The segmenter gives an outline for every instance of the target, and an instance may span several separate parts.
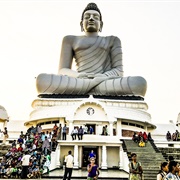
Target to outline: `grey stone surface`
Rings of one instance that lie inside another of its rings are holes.
[[[95,4],[88,4],[87,8],[83,11],[82,18],[81,23],[80,21],[82,31],[86,34],[82,36],[76,36],[68,35],[63,38],[60,60],[58,74],[49,74],[43,73],[38,75],[36,83],[37,90],[39,94],[79,94],[108,95],[113,96],[126,95],[145,96],[146,91],[147,87],[147,83],[145,79],[140,76],[128,77],[123,77],[123,66],[122,55],[121,42],[119,38],[115,36],[110,36],[102,37],[98,34],[102,29],[103,24],[102,17],[100,11]],[[75,72],[71,67],[74,58],[75,60],[77,68]]]

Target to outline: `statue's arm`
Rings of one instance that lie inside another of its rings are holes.
[[[116,38],[114,39],[110,53],[111,59],[112,60],[111,63],[112,69],[103,73],[104,74],[107,76],[118,76],[123,77],[123,70],[122,55],[121,41],[120,40],[118,37],[114,37]]]
[[[72,77],[76,77],[78,76],[78,72],[75,71],[70,68],[72,68],[73,56],[73,44],[75,40],[75,36],[65,36],[63,39],[62,44],[60,57],[60,61],[59,65],[58,74],[63,75],[71,76]]]
[[[73,45],[76,41],[76,36],[65,36],[63,39],[62,43],[60,59],[59,67],[58,72],[59,75],[66,75],[71,77],[80,78],[88,78],[88,74],[86,73],[78,73],[78,72],[71,69],[72,67],[73,57],[74,53],[73,49]]]

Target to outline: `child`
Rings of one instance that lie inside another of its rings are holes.
[[[49,151],[48,154],[46,156],[46,161],[44,165],[44,167],[48,168],[47,169],[47,173],[49,174],[49,170],[51,162],[51,158],[50,153]]]
[[[95,159],[96,158],[92,157],[90,159],[90,164],[87,166],[88,176],[87,180],[97,180],[98,179],[99,171],[98,165],[95,164]]]
[[[157,180],[161,180],[165,179],[166,176],[168,172],[168,162],[165,162],[161,163],[161,169],[157,175]]]
[[[33,170],[32,169],[33,177],[36,178],[40,177],[40,173],[39,166],[37,164]]]
[[[139,143],[139,147],[144,147],[145,145],[145,141],[144,143],[143,138],[141,138]]]

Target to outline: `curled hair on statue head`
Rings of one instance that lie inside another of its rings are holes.
[[[81,17],[81,20],[83,20],[84,13],[89,10],[93,10],[97,11],[100,15],[100,21],[102,21],[102,17],[101,13],[99,9],[95,3],[89,3],[84,10]]]

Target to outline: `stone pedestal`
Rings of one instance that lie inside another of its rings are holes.
[[[87,97],[61,98],[40,98],[33,101],[32,106],[35,110],[31,112],[29,121],[25,122],[25,125],[30,126],[36,126],[37,124],[47,122],[45,126],[46,128],[52,128],[52,122],[58,119],[62,126],[63,127],[65,123],[69,129],[69,134],[66,141],[60,140],[58,142],[62,149],[64,148],[68,150],[69,148],[73,151],[74,147],[74,169],[78,169],[82,167],[82,155],[79,153],[84,153],[80,150],[83,146],[92,147],[97,147],[103,150],[99,154],[99,163],[102,169],[106,169],[111,168],[114,166],[119,166],[120,170],[124,168],[123,155],[124,155],[120,139],[124,137],[122,132],[127,131],[133,132],[136,131],[144,131],[149,129],[147,128],[156,128],[151,122],[151,115],[147,112],[148,108],[147,104],[141,99],[128,99],[117,97],[112,97],[104,98],[100,97],[96,97],[92,96]],[[80,140],[73,141],[70,135],[74,126],[81,127],[79,126],[85,127],[85,125],[91,126],[92,125],[95,129],[95,134],[91,135],[84,135],[83,140],[79,141]],[[114,152],[119,154],[119,159],[117,157],[115,165],[112,161],[108,163],[108,158],[107,158],[109,151],[106,150],[110,147],[120,147],[118,153],[116,148]],[[105,125],[108,129],[108,136],[102,136],[102,130]],[[56,165],[59,166],[60,164],[59,159],[59,155],[62,160],[62,156],[66,153],[63,152],[63,154],[59,154],[56,161]],[[49,122],[49,127],[47,126]],[[89,138],[89,136],[93,136]]]

